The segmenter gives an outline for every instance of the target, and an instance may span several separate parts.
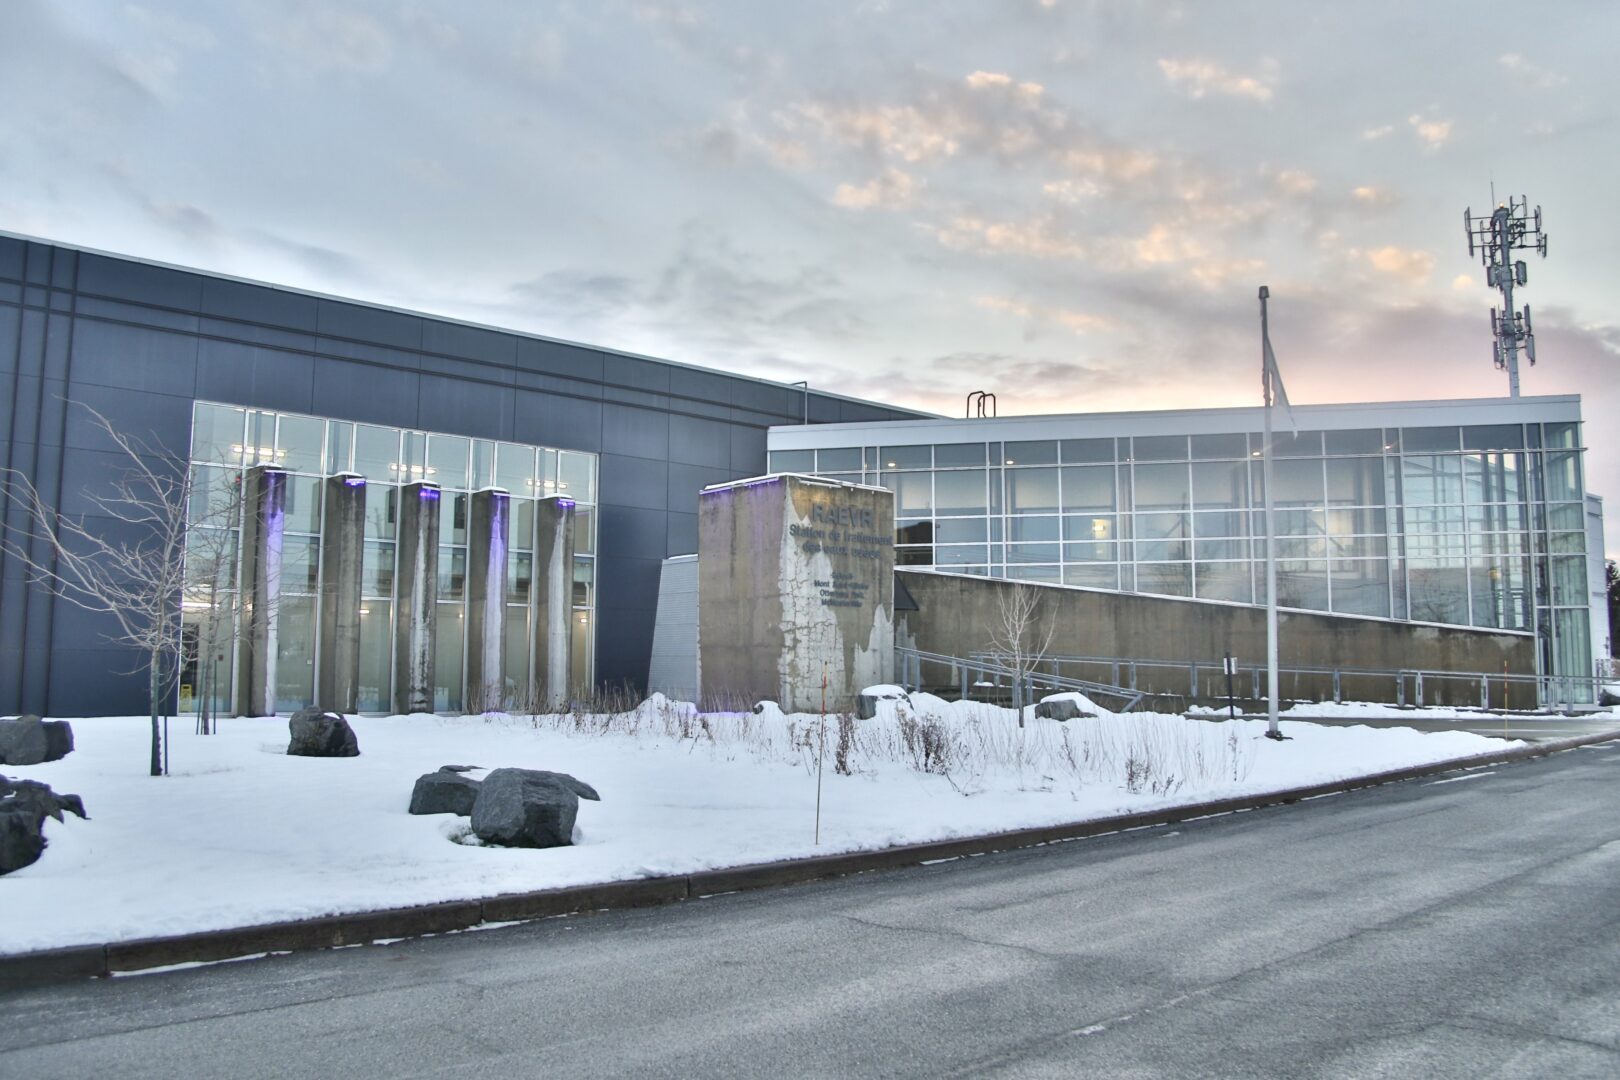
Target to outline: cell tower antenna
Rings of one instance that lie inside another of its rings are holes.
[[[1536,359],[1530,307],[1527,303],[1521,311],[1514,308],[1513,288],[1527,284],[1527,266],[1523,260],[1514,261],[1511,254],[1517,250],[1534,250],[1544,258],[1547,252],[1547,237],[1542,226],[1542,212],[1539,204],[1531,211],[1526,196],[1510,197],[1506,203],[1497,204],[1488,215],[1473,216],[1471,209],[1465,209],[1465,227],[1470,255],[1479,254],[1486,273],[1487,285],[1498,290],[1502,297],[1501,309],[1492,308],[1493,360],[1497,368],[1508,372],[1511,398],[1520,397],[1518,358],[1521,348],[1532,367]]]

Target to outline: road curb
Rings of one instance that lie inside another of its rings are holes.
[[[172,936],[0,956],[0,989],[16,989],[185,963],[204,963],[267,953],[311,950],[444,933],[491,923],[527,920],[610,909],[649,907],[731,892],[776,887],[1078,839],[1266,807],[1451,772],[1534,759],[1583,746],[1620,739],[1617,730],[1273,792],[1081,822],[1029,828],[880,849],[732,867],[695,873],[593,884]]]

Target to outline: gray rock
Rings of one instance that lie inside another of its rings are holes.
[[[0,876],[36,862],[47,845],[43,832],[43,822],[47,816],[62,821],[64,810],[82,818],[86,817],[81,799],[76,795],[59,795],[46,785],[35,781],[0,778]]]
[[[16,766],[33,765],[62,759],[75,748],[70,724],[65,721],[42,721],[36,714],[0,719],[0,764]]]
[[[1042,700],[1036,705],[1034,715],[1038,718],[1042,718],[1065,721],[1082,717],[1093,717],[1099,714],[1083,709],[1079,702],[1070,697],[1058,696]]]
[[[46,784],[36,781],[21,779],[10,779],[0,776],[0,807],[23,807],[36,814],[42,819],[47,816],[63,822],[63,811],[71,812],[82,819],[88,820],[81,797],[74,794],[57,794]]]
[[[491,771],[481,784],[471,814],[472,831],[484,842],[508,846],[545,848],[570,845],[580,798],[600,800],[595,789],[571,776],[547,771],[502,768]]]
[[[409,814],[424,815],[449,813],[465,817],[471,815],[480,787],[480,781],[463,775],[461,770],[467,767],[445,766],[436,772],[423,775],[415,782],[409,806]]]
[[[0,803],[0,876],[30,865],[39,859],[46,845],[42,829],[42,818],[22,806],[10,806]]]
[[[289,720],[290,739],[287,754],[291,756],[346,757],[359,756],[359,751],[356,736],[347,721],[339,714],[312,708],[306,708],[295,713]]]

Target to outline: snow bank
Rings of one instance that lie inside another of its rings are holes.
[[[176,723],[171,778],[146,777],[147,720],[139,717],[74,720],[77,751],[62,761],[4,771],[83,795],[91,821],[46,822],[49,847],[39,863],[0,879],[0,952],[18,952],[705,869],[1061,823],[1320,782],[1505,748],[1503,742],[1466,734],[1289,725],[1290,742],[1266,741],[1263,721],[1216,723],[1171,716],[1114,716],[1016,724],[1011,710],[914,694],[867,721],[762,712],[701,714],[693,706],[656,696],[628,713],[526,716],[354,718],[362,756],[350,759],[288,758],[286,719],[225,719],[217,736],[198,736]],[[581,804],[576,846],[543,851],[464,846],[450,841],[462,819],[412,816],[405,811],[415,777],[447,764],[541,768],[568,772],[598,788],[603,802]],[[817,758],[823,767],[821,846],[813,844]]]

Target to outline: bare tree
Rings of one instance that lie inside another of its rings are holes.
[[[186,546],[194,477],[187,461],[154,442],[116,428],[104,415],[81,404],[124,459],[125,470],[102,491],[86,490],[83,494],[92,511],[84,515],[70,515],[43,499],[31,478],[13,469],[0,473],[0,492],[27,517],[26,531],[22,535],[4,534],[0,547],[25,567],[33,583],[84,610],[107,616],[116,629],[108,639],[140,651],[147,675],[151,725],[150,774],[156,777],[167,772],[167,753],[159,720],[168,718],[168,702],[178,680],[181,656],[181,599],[185,583]]]
[[[1019,583],[997,589],[997,617],[990,627],[990,649],[997,659],[1013,673],[1015,703],[1020,727],[1024,726],[1022,688],[1028,689],[1030,676],[1049,651],[1056,629],[1055,619],[1042,619],[1043,595],[1036,586]]]

